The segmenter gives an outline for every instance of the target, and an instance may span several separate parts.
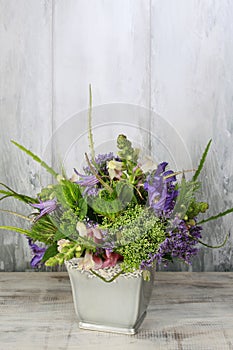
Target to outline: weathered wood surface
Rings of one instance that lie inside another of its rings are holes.
[[[90,349],[94,350],[98,348],[105,349],[142,350],[146,349],[167,350],[233,350],[233,273],[183,273],[161,272],[157,273],[151,300],[146,318],[137,335],[133,336],[114,335],[114,334],[80,330],[78,327],[73,305],[70,284],[67,273],[43,273],[0,273],[0,349],[9,350],[53,350]]]

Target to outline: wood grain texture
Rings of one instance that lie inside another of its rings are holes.
[[[203,151],[209,139],[213,139],[212,145],[204,170],[200,179],[203,181],[200,198],[204,198],[211,204],[208,215],[209,216],[232,207],[233,180],[232,175],[233,166],[231,149],[233,145],[232,129],[233,97],[232,65],[233,59],[233,46],[232,42],[233,28],[232,21],[233,5],[232,1],[195,1],[168,1],[152,0],[151,59],[152,59],[151,90],[152,107],[163,119],[164,125],[169,125],[168,132],[171,140],[177,138],[184,142],[179,144],[168,141],[166,145],[166,152],[172,151],[178,166],[183,160],[188,166],[189,154],[191,161],[191,169],[196,167]],[[230,239],[222,250],[212,250],[202,249],[198,257],[194,260],[192,270],[197,271],[227,271],[232,270],[233,265],[232,246],[233,242],[232,233],[232,215],[204,225],[203,241],[215,245],[223,241],[226,234],[230,234]],[[156,154],[157,144],[153,143],[153,153]],[[176,268],[189,269],[177,263]]]
[[[0,64],[0,96],[1,100],[0,107],[0,137],[1,151],[0,181],[6,183],[20,193],[26,193],[34,196],[40,189],[40,180],[38,174],[38,166],[10,143],[10,139],[16,140],[40,155],[52,131],[51,78],[51,1],[30,1],[26,0],[8,1],[2,0],[0,4],[0,43],[1,47]],[[30,255],[25,238],[15,233],[0,231],[0,270],[25,270],[29,265]],[[1,224],[24,225],[25,222],[0,213]],[[23,207],[17,203],[13,203],[6,199],[1,206],[16,211],[23,211]]]
[[[171,273],[157,272],[151,300],[146,318],[136,336],[127,336],[79,330],[73,306],[70,284],[67,273],[44,273],[0,273],[0,347],[5,350],[28,350],[32,348],[36,350],[47,350],[96,349],[100,346],[103,350],[109,348],[113,349],[134,350],[142,349],[171,350],[233,350],[233,315],[232,311],[233,303],[233,273]]]

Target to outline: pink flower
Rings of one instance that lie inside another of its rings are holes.
[[[116,265],[117,261],[121,259],[123,257],[120,254],[109,251],[111,250],[106,250],[106,259],[103,264],[102,267],[103,268],[108,267],[112,267]]]

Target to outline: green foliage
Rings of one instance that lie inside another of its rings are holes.
[[[91,84],[89,84],[89,102],[88,119],[88,132],[89,146],[91,153],[91,157],[93,163],[95,159],[95,153],[94,144],[92,128],[92,93]]]
[[[34,153],[27,149],[26,148],[15,141],[13,140],[10,141],[15,145],[21,150],[23,151],[28,155],[33,158],[36,162],[41,163],[39,164],[47,170],[47,172],[48,172],[56,178],[58,175],[54,170],[43,161],[36,155]]]
[[[201,158],[198,168],[195,173],[192,179],[193,182],[197,181],[197,179],[203,167],[209,150],[212,140],[210,140],[207,145]]]
[[[2,183],[0,183],[0,185],[4,187],[8,191],[4,190],[0,190],[0,194],[3,194],[4,196],[0,198],[0,201],[5,198],[10,197],[12,197],[23,202],[27,203],[34,203],[38,202],[38,200],[34,198],[21,194],[18,193],[12,189],[8,186]]]
[[[183,177],[180,184],[178,186],[177,184],[177,189],[179,192],[179,194],[177,198],[173,213],[178,216],[182,219],[184,218],[194,198],[194,193],[198,190],[200,186],[198,182],[192,181],[188,181]]]
[[[130,202],[135,200],[133,187],[125,181],[126,182],[116,182],[115,187],[112,193],[109,193],[106,189],[100,190],[97,197],[88,198],[88,203],[91,208],[97,213],[104,217],[107,217],[113,219],[121,213],[127,206]]]
[[[45,243],[46,245],[50,245],[53,244],[54,240],[54,236],[56,233],[58,229],[56,225],[55,225],[51,216],[47,215],[46,215],[42,217],[32,225],[30,232],[27,235],[35,241],[39,241]]]
[[[48,247],[44,254],[42,261],[42,262],[46,262],[49,259],[55,256],[55,254],[56,256],[58,252],[57,247],[57,243],[54,244]]]
[[[208,222],[212,220],[216,220],[217,219],[233,212],[233,208],[231,208],[223,212],[221,212],[216,215],[210,217],[199,222],[198,223],[198,224],[202,224]]]
[[[83,248],[76,242],[68,242],[70,243],[66,243],[62,248],[61,252],[58,253],[50,256],[48,260],[46,260],[45,265],[48,266],[53,266],[58,264],[60,265],[64,263],[64,261],[67,261],[75,257],[78,258],[82,255],[83,251]]]
[[[130,206],[118,217],[113,221],[107,220],[106,217],[103,221],[103,228],[107,228],[109,231],[109,242],[115,241],[116,248],[115,251],[124,256],[122,266],[123,272],[131,271],[134,269],[138,269],[143,260],[148,260],[151,252],[156,252],[160,244],[165,238],[166,231],[165,227],[165,223],[162,223],[159,218],[156,217],[150,209],[137,205],[135,206]]]
[[[30,234],[30,231],[20,228],[12,226],[0,226],[1,231],[2,230],[6,230],[13,231],[23,234],[28,235]]]
[[[187,211],[186,214],[186,215],[189,219],[193,219],[198,216],[199,213],[205,213],[209,206],[208,207],[208,203],[204,202],[199,202],[194,198],[192,198]]]
[[[79,221],[79,217],[74,212],[71,208],[65,211],[64,211],[60,218],[59,223],[59,232],[60,236],[56,237],[58,238],[57,240],[64,238],[69,238],[74,239],[78,237],[78,234],[76,230],[76,226],[78,221]]]
[[[132,143],[128,140],[126,136],[122,134],[120,134],[117,139],[117,146],[119,150],[118,153],[118,155],[122,160],[131,161],[134,163],[137,163],[139,152],[139,150],[132,147]]]

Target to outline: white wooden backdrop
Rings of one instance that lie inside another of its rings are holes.
[[[130,106],[144,107],[157,113],[149,113],[140,124],[154,133],[162,133],[166,141],[165,148],[176,151],[180,157],[190,156],[193,164],[197,163],[200,154],[209,139],[213,139],[212,149],[203,174],[203,194],[211,203],[211,214],[233,205],[233,39],[233,1],[229,0],[58,0],[0,0],[0,152],[1,156],[0,181],[5,182],[19,191],[36,194],[40,187],[37,165],[21,153],[10,143],[10,139],[15,139],[41,156],[47,154],[46,161],[53,161],[51,138],[57,128],[61,132],[63,123],[67,124],[73,115],[86,109],[88,104],[88,84],[92,83],[95,106],[120,103]],[[29,268],[30,254],[25,238],[10,232],[0,232],[0,271],[21,271]],[[169,268],[200,271],[233,271],[232,236],[222,250],[211,251],[203,248],[199,257],[194,260],[192,267],[185,267],[179,264]],[[204,240],[212,244],[219,243],[227,233],[232,234],[233,215],[205,226]],[[1,224],[23,224],[18,220],[1,214]],[[16,210],[21,208],[18,204],[5,200],[4,206]],[[182,140],[186,148],[176,150],[175,140]],[[157,152],[157,141],[151,139],[152,154]],[[80,124],[86,116],[84,112],[79,115]],[[107,135],[105,129],[102,134],[103,140]],[[42,181],[50,181],[48,176]]]

